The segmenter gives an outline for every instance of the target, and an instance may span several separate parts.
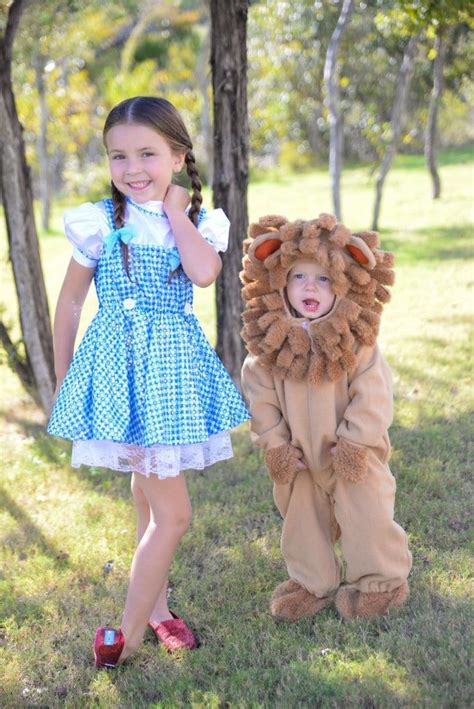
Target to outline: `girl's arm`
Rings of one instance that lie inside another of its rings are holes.
[[[83,304],[87,295],[95,269],[81,265],[71,258],[59,296],[55,314],[53,338],[54,344],[54,357],[56,380],[56,394],[59,389],[70,365],[74,352],[74,345],[79,324]]]
[[[182,267],[189,279],[196,285],[200,287],[207,287],[215,281],[222,268],[222,262],[215,250],[202,236],[190,220],[184,211],[189,201],[189,195],[185,189],[176,185],[170,185],[166,194],[163,207],[171,226],[180,255]]]

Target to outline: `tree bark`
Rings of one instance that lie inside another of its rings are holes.
[[[437,166],[437,121],[438,113],[443,87],[443,72],[447,47],[447,40],[443,41],[442,33],[439,29],[435,39],[435,46],[436,55],[433,65],[433,86],[430,98],[429,109],[425,138],[425,158],[432,177],[433,185],[433,199],[438,199],[441,194],[441,184]]]
[[[337,218],[341,220],[340,181],[342,166],[343,139],[342,118],[340,109],[339,73],[337,65],[337,58],[342,36],[348,24],[353,7],[354,0],[344,0],[338,22],[329,42],[324,69],[324,80],[326,84],[328,101],[330,130],[329,166],[332,184],[332,190],[334,209]]]
[[[0,177],[10,254],[19,304],[21,326],[28,364],[32,371],[39,401],[45,412],[49,410],[52,402],[54,386],[54,371],[51,327],[47,300],[40,259],[39,246],[34,220],[30,172],[26,162],[22,130],[17,114],[11,80],[12,43],[21,15],[29,0],[14,0],[9,9],[6,29],[0,40]]]
[[[394,156],[395,156],[403,127],[403,116],[405,108],[408,90],[413,71],[414,59],[418,38],[416,37],[411,37],[405,50],[397,80],[390,124],[391,136],[380,167],[376,182],[376,196],[373,215],[372,226],[372,230],[377,230],[378,226],[384,182],[388,173]]]
[[[37,142],[38,149],[40,200],[42,209],[42,226],[44,230],[48,230],[50,222],[50,191],[49,168],[47,134],[47,129],[49,117],[46,96],[44,77],[44,73],[45,59],[41,54],[37,54],[35,62],[35,69],[36,87],[38,92],[40,121],[39,132]]]
[[[243,342],[240,337],[242,304],[240,292],[239,273],[241,269],[242,243],[248,229],[248,213],[247,202],[249,138],[247,108],[247,66],[246,45],[248,0],[211,0],[211,55],[214,119],[214,205],[223,209],[231,221],[228,251],[223,254],[223,268],[216,284],[217,328],[217,352],[235,382],[240,384],[240,371],[245,352]]]

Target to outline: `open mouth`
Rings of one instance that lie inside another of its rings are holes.
[[[316,299],[306,299],[302,301],[304,306],[307,311],[312,312],[317,312],[318,309],[320,304]]]

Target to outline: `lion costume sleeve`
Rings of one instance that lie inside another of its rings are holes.
[[[266,451],[265,455],[267,467],[271,478],[276,483],[285,484],[291,482],[297,472],[299,456],[297,450],[290,442],[291,435],[282,413],[280,403],[274,386],[273,379],[269,372],[260,367],[254,358],[248,358],[244,364],[242,380],[245,394],[250,403],[252,416],[251,425],[251,437],[254,443]]]
[[[392,393],[390,372],[376,344],[382,306],[391,297],[387,287],[394,279],[392,254],[380,250],[378,234],[371,232],[353,234],[331,215],[323,214],[316,220],[289,222],[282,216],[267,216],[251,226],[244,246],[243,297],[246,302],[242,335],[249,351],[243,370],[243,385],[252,413],[252,436],[255,443],[265,449],[270,475],[276,482],[291,482],[298,468],[297,449],[292,445],[293,422],[284,420],[284,401],[279,398],[275,381],[304,382],[316,391],[325,381],[336,382],[344,379],[348,389],[348,403],[334,433],[333,464],[336,473],[354,482],[362,481],[366,475],[368,448],[380,446],[381,439],[388,441],[387,431],[392,419]],[[329,316],[308,321],[291,315],[285,297],[286,277],[293,264],[300,259],[314,259],[327,269],[336,299]],[[284,397],[291,396],[291,386],[286,384]]]
[[[347,479],[356,482],[363,480],[367,473],[367,464],[368,448],[376,447],[384,437],[387,442],[387,458],[389,449],[387,431],[392,422],[393,412],[392,380],[390,371],[378,347],[363,347],[359,354],[357,368],[349,381],[349,396],[350,402],[336,431],[338,441],[333,451],[335,472]]]

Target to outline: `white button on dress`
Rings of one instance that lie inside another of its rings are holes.
[[[123,307],[127,310],[133,310],[135,307],[136,303],[135,299],[131,298],[128,298],[123,301]]]

